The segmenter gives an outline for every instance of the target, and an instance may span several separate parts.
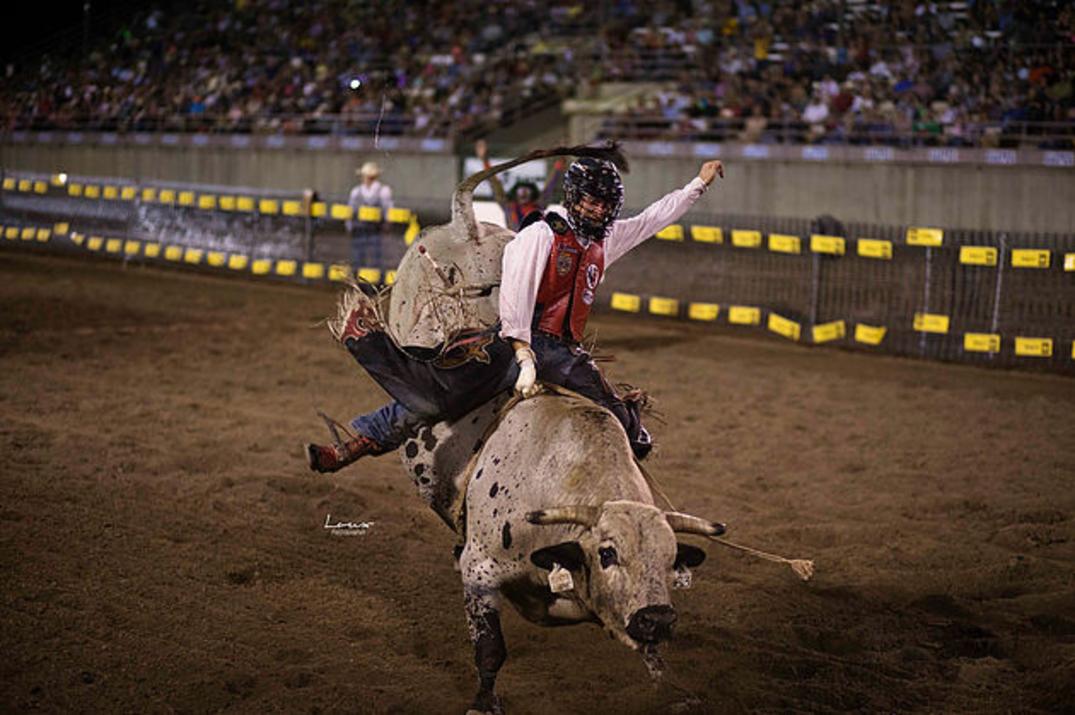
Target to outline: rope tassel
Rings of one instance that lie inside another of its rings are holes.
[[[787,564],[801,580],[808,581],[814,576],[815,568],[813,560],[807,559],[791,559],[735,543],[719,537],[708,537],[713,541],[730,548],[741,551],[772,562]]]

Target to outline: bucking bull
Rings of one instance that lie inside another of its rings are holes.
[[[500,624],[501,603],[507,599],[525,619],[544,626],[592,622],[641,655],[655,678],[662,668],[657,646],[671,636],[676,619],[669,589],[690,586],[691,571],[707,558],[702,548],[677,541],[677,534],[716,538],[725,532],[723,524],[656,506],[651,484],[635,460],[622,425],[611,412],[575,394],[549,385],[544,393],[524,401],[505,393],[459,417],[423,429],[402,448],[404,462],[421,496],[460,537],[456,552],[464,586],[464,601],[480,683],[471,711],[501,712],[494,682],[507,654]],[[536,151],[464,179],[453,194],[451,223],[424,230],[402,259],[394,286],[377,300],[378,317],[397,346],[424,356],[443,348],[464,328],[485,328],[496,323],[501,253],[514,234],[496,225],[476,221],[471,196],[481,180],[526,161],[560,155],[606,156],[613,148],[570,147]],[[393,376],[370,370],[372,376],[391,392]],[[337,338],[344,328],[329,322]]]

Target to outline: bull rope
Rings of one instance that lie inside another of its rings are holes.
[[[782,556],[730,541],[721,537],[705,535],[708,539],[731,549],[740,551],[771,562],[787,564],[801,580],[808,581],[813,577],[815,570],[814,560],[810,559],[790,559]],[[636,460],[636,464],[650,486],[653,490],[666,504],[671,511],[680,511],[674,505],[654,477],[641,463]]]

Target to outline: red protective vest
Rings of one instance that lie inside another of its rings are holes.
[[[572,230],[561,220],[550,222],[556,224],[551,250],[536,298],[536,311],[540,313],[535,329],[566,339],[577,341],[582,339],[585,326],[604,267],[604,252],[602,242],[592,241],[585,246],[578,242]],[[559,227],[564,232],[555,232]]]

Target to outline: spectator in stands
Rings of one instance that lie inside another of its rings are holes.
[[[351,236],[353,269],[368,267],[383,268],[382,242],[390,211],[393,207],[392,191],[388,185],[382,183],[379,179],[381,172],[380,168],[375,162],[367,161],[355,173],[361,177],[361,182],[352,188],[348,202],[354,213],[354,217],[346,222],[346,227]],[[380,217],[378,221],[362,221],[359,215],[362,207],[372,207],[380,210]]]

